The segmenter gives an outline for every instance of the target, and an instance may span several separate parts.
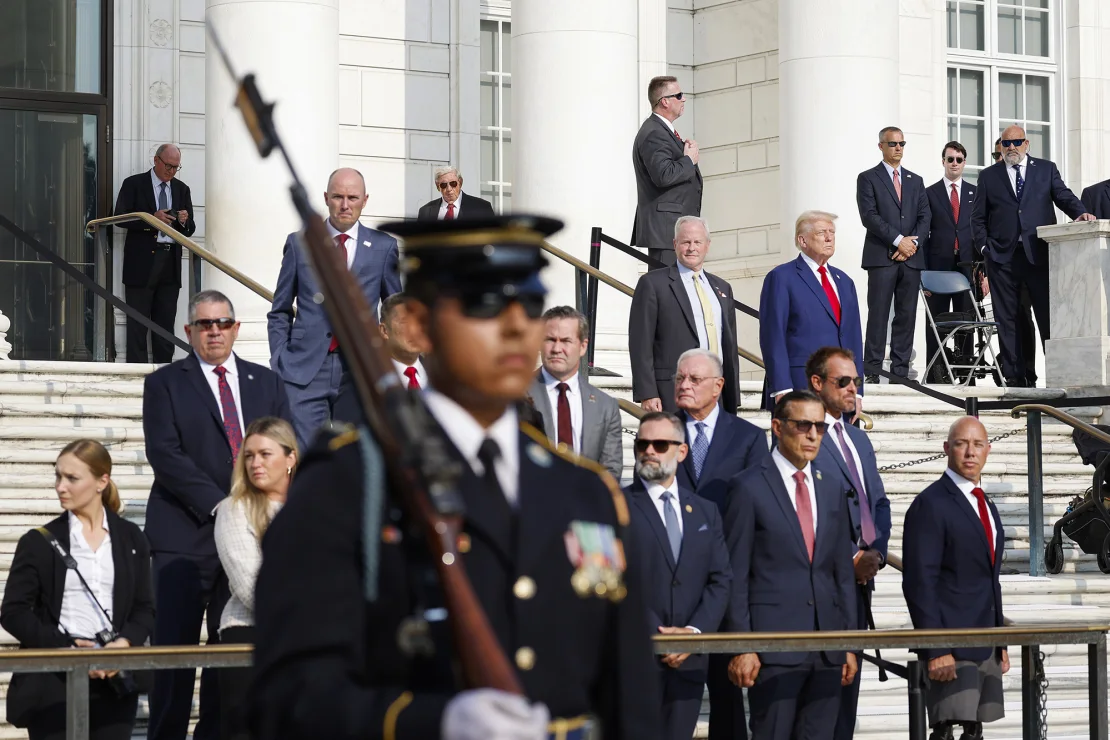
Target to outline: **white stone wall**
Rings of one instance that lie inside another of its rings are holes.
[[[1060,162],[1066,182],[1078,196],[1083,188],[1110,177],[1110,102],[1110,47],[1106,44],[1110,33],[1110,4],[1085,0],[1065,0],[1064,7],[1064,47],[1062,81],[1066,82],[1065,96],[1066,126],[1066,160]]]

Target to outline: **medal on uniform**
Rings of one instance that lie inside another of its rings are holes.
[[[612,526],[605,524],[575,520],[571,522],[571,528],[563,535],[568,557],[575,570],[571,578],[571,586],[582,599],[592,595],[616,602],[622,601],[627,592],[621,578],[626,566],[622,543],[616,536]]]

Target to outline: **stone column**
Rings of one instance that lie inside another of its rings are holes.
[[[668,16],[668,0],[637,0],[638,10],[639,84],[637,94],[639,118],[644,119],[652,112],[647,96],[647,87],[652,78],[668,74],[667,51]]]
[[[1039,227],[1038,235],[1050,243],[1050,315],[1051,339],[1047,340],[1045,348],[1045,374],[1047,387],[1092,392],[1096,395],[1105,395],[1110,387],[1110,258],[1110,219],[1093,222],[1078,222]]]
[[[217,32],[239,75],[253,71],[265,100],[276,102],[276,124],[315,206],[323,212],[327,175],[338,166],[338,40],[338,0],[206,0],[206,23]],[[275,286],[286,236],[300,226],[289,196],[290,179],[283,161],[276,154],[261,161],[249,136],[239,110],[234,108],[235,86],[211,45],[206,56],[206,247],[265,286]],[[242,325],[236,350],[249,359],[266,362],[270,356],[265,332],[268,303],[217,270],[205,266],[204,285],[226,293],[233,302]]]
[[[630,238],[637,192],[630,153],[638,126],[640,90],[637,0],[606,0],[600,3],[589,0],[516,0],[513,5],[512,42],[513,63],[514,211],[551,215],[566,221],[566,227],[551,242],[583,260],[588,260],[591,228],[597,226],[624,243]],[[597,348],[627,349],[627,322],[630,300],[603,284],[599,290]],[[548,304],[575,304],[575,270],[555,259],[544,280],[551,291]],[[637,274],[635,261],[607,247],[603,249],[602,269],[633,285]],[[610,368],[617,355],[607,358],[596,355],[596,364]]]

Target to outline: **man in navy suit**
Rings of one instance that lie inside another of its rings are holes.
[[[1008,385],[1018,387],[1031,385],[1025,368],[1026,354],[1035,355],[1034,347],[1025,348],[1018,338],[1016,319],[1019,289],[1023,284],[1028,288],[1042,342],[1050,338],[1049,306],[1048,245],[1035,233],[1039,226],[1056,223],[1055,206],[1075,220],[1095,220],[1084,205],[1065,185],[1054,162],[1028,157],[1029,143],[1021,126],[1009,126],[1002,134],[1003,159],[979,173],[972,215],[972,232],[975,245],[984,254],[998,330],[1003,374]]]
[[[681,420],[666,412],[650,412],[641,419],[635,443],[636,458],[634,483],[625,490],[631,503],[631,527],[641,559],[641,573],[645,581],[643,592],[652,633],[671,634],[717,632],[727,607],[731,572],[718,507],[679,485],[675,473],[688,452]],[[708,667],[707,655],[665,654],[659,658],[663,693],[663,736],[669,740],[689,740],[694,732],[700,711]]]
[[[931,216],[923,179],[900,166],[906,143],[902,130],[887,126],[879,132],[879,147],[884,160],[875,167],[860,173],[857,179],[857,202],[861,220],[866,229],[862,266],[868,273],[868,319],[865,336],[864,366],[870,380],[876,381],[886,352],[888,321],[893,300],[894,317],[890,333],[890,373],[907,378],[914,336],[921,269],[926,268],[924,255]]]
[[[878,468],[875,453],[867,433],[843,421],[846,416],[854,415],[857,404],[856,358],[848,351],[838,347],[824,347],[815,352],[807,364],[810,388],[821,400],[825,408],[827,429],[821,443],[823,455],[834,461],[850,488],[848,510],[851,526],[848,534],[852,545],[856,583],[856,629],[867,630],[869,625],[869,613],[875,575],[885,562],[891,527],[890,505]],[[840,707],[834,740],[850,740],[854,735],[862,666],[854,681],[842,689]]]
[[[819,211],[805,211],[797,218],[795,228],[795,243],[801,253],[796,259],[772,269],[765,279],[760,298],[760,347],[766,370],[763,409],[772,410],[775,399],[791,390],[802,390],[808,387],[805,366],[810,356],[820,347],[839,346],[851,351],[857,358],[857,375],[863,376],[863,341],[858,299],[854,283],[847,274],[828,263],[835,253],[835,214]]]
[[[1082,192],[1081,199],[1089,213],[1093,214],[1096,219],[1110,219],[1110,180],[1105,180],[1085,188]]]
[[[314,299],[319,293],[318,282],[299,244],[299,233],[287,237],[271,310],[267,315],[271,367],[285,381],[294,416],[293,421],[299,444],[304,448],[317,428],[332,418],[344,376],[344,366],[323,305]],[[347,265],[372,306],[402,289],[397,267],[398,247],[394,237],[361,225],[359,219],[368,198],[363,177],[356,169],[343,168],[331,173],[325,197],[329,213],[326,227],[337,247],[345,251]]]
[[[195,352],[146,376],[143,397],[143,425],[147,460],[155,476],[146,510],[145,533],[151,544],[156,612],[153,645],[197,645],[206,610],[210,645],[218,642],[216,628],[227,595],[213,534],[215,507],[229,494],[233,466],[249,423],[265,415],[291,419],[289,403],[281,379],[265,367],[238,358],[232,351],[239,328],[231,302],[218,291],[201,291],[189,303],[189,322],[184,329]],[[184,740],[189,723],[196,669],[156,671],[150,698],[150,724],[147,736],[153,740]],[[218,738],[218,693],[212,669],[203,669],[201,681],[200,717],[194,738]]]
[[[950,141],[942,150],[943,177],[927,189],[931,215],[928,243],[925,253],[926,269],[934,271],[960,271],[971,281],[973,275],[969,266],[959,266],[961,262],[973,262],[977,257],[971,230],[971,215],[976,187],[962,178],[967,158],[966,148],[957,141]],[[927,295],[926,300],[934,318],[940,313],[951,311],[972,312],[971,298],[966,294],[956,295]],[[939,348],[933,329],[926,326],[926,362],[932,359]],[[934,363],[929,382],[954,382],[945,373],[943,360]],[[972,336],[966,333],[960,340],[969,351],[972,341]]]
[[[491,203],[479,197],[462,192],[463,178],[455,166],[445,166],[436,169],[433,174],[436,189],[441,193],[441,197],[431,201],[420,207],[417,218],[422,221],[464,219],[493,217],[495,213]]]
[[[819,398],[807,391],[791,391],[776,404],[771,428],[778,442],[769,459],[734,478],[724,511],[724,528],[734,576],[726,628],[738,632],[822,631],[850,629],[856,625],[856,580],[849,537],[848,490],[842,475],[817,459],[826,425],[825,410]],[[748,688],[753,740],[832,740],[840,704],[841,686],[852,684],[857,670],[856,655],[842,651],[748,653],[732,657],[728,675],[736,685]]]
[[[999,576],[1004,552],[1004,530],[996,506],[983,494],[981,473],[990,451],[987,432],[976,417],[962,417],[951,425],[944,448],[949,464],[944,474],[916,497],[904,517],[903,591],[915,629],[982,628],[1002,626],[1004,618]],[[987,647],[929,648],[917,651],[927,662],[929,684],[925,694],[933,740],[951,740],[953,725],[963,725],[963,740],[982,740],[982,724],[1004,717],[1002,676],[1010,667],[1007,649]]]

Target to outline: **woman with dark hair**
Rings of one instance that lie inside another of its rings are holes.
[[[55,461],[55,489],[65,514],[24,535],[18,542],[0,608],[0,625],[18,640],[21,648],[114,648],[145,644],[153,628],[154,616],[148,543],[138,526],[120,517],[121,499],[111,478],[112,460],[107,450],[97,441],[85,439],[69,443]],[[30,740],[60,739],[65,737],[66,693],[64,674],[14,674],[7,696],[7,718],[11,724],[28,729]],[[138,688],[127,672],[95,670],[89,672],[90,739],[95,740],[124,740],[131,737],[137,712]],[[64,558],[71,558],[77,568],[68,567]]]
[[[221,643],[254,643],[254,585],[262,560],[261,537],[283,504],[298,461],[295,431],[289,423],[276,417],[261,417],[247,427],[241,453],[234,466],[230,495],[218,506],[214,534],[218,553],[230,586],[231,595],[222,613],[219,628]],[[244,712],[246,695],[253,673],[250,668],[224,668],[219,672],[221,728],[221,740],[246,740],[250,737],[246,727]]]

